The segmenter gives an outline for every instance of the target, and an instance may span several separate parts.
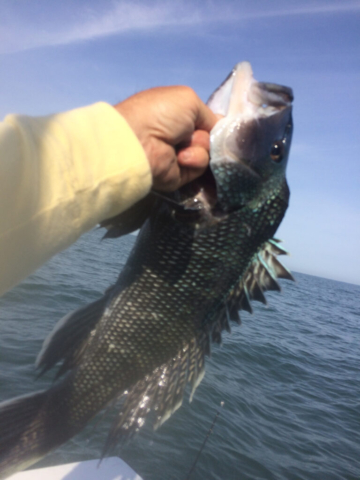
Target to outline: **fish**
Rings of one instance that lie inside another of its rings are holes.
[[[241,323],[239,310],[252,311],[251,300],[266,303],[265,290],[281,290],[276,278],[294,279],[291,274],[276,258],[286,252],[274,235],[284,216],[289,202],[289,190],[286,179],[286,167],[289,155],[293,128],[292,115],[293,92],[289,87],[255,81],[250,63],[242,62],[236,66],[207,102],[215,113],[223,115],[210,133],[210,164],[203,176],[171,194],[153,192],[125,212],[101,224],[107,229],[106,238],[115,238],[140,228],[134,247],[115,284],[108,288],[100,299],[65,316],[45,341],[37,360],[40,375],[58,365],[55,381],[49,389],[13,399],[0,404],[0,479],[4,478],[34,463],[79,432],[98,413],[121,398],[122,403],[104,446],[103,456],[118,445],[130,439],[149,420],[155,429],[180,407],[188,384],[191,399],[205,372],[205,357],[210,355],[211,342],[221,343],[223,331],[230,331],[230,322]]]

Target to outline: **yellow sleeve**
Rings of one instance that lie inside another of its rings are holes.
[[[119,213],[147,194],[151,186],[152,177],[146,156],[137,138],[127,123],[113,107],[105,103],[98,103],[90,106],[46,117],[7,116],[0,126],[0,295],[13,286],[55,254],[69,246],[81,235],[103,220]]]

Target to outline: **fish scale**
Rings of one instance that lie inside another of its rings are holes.
[[[189,242],[175,242],[170,240],[177,237],[170,233],[168,242],[164,241],[167,237],[166,232],[162,231],[162,241],[158,243],[156,236],[150,246],[147,241],[147,233],[144,228],[145,243],[152,254],[142,259],[141,266],[144,270],[133,284],[127,288],[125,295],[116,298],[114,308],[110,302],[108,308],[111,312],[111,317],[107,319],[96,334],[93,341],[96,345],[96,350],[88,353],[89,358],[95,357],[104,358],[106,353],[106,363],[111,363],[112,370],[101,364],[92,369],[101,375],[106,374],[114,378],[115,370],[119,369],[131,374],[132,384],[136,378],[133,374],[134,369],[142,377],[170,358],[196,335],[196,324],[200,327],[207,322],[211,324],[211,318],[222,304],[224,297],[238,280],[248,263],[247,259],[252,257],[259,247],[247,233],[238,217],[244,217],[247,222],[251,221],[250,213],[243,212],[230,215],[227,220],[213,228],[211,232],[195,234],[195,230],[187,237]],[[191,255],[185,272],[180,275],[177,269],[164,268],[159,278],[148,265],[157,264],[157,256],[171,257],[175,248],[180,258],[188,250],[195,253]],[[123,364],[119,363],[118,355],[121,350],[128,352]],[[143,241],[140,236],[134,251],[144,251]],[[197,264],[200,274],[194,274],[193,263]],[[118,283],[126,283],[126,274],[119,278]],[[221,251],[218,250],[219,239],[223,242]],[[142,290],[147,292],[145,299],[141,294]],[[119,391],[125,386],[120,382]],[[222,267],[219,273],[218,265],[219,261]],[[148,342],[149,333],[153,339]],[[218,275],[215,283],[214,272]],[[141,335],[140,324],[144,327]],[[102,336],[101,330],[108,332]],[[117,345],[113,350],[110,345]],[[237,267],[230,269],[231,264]],[[258,242],[263,243],[260,236]],[[126,384],[125,389],[132,385]],[[101,376],[99,383],[104,380]]]

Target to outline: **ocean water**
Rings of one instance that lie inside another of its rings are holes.
[[[213,346],[211,358],[207,359],[206,374],[190,405],[186,396],[182,407],[155,433],[147,425],[138,436],[117,453],[146,480],[184,480],[207,434],[216,413],[221,410],[217,422],[199,459],[190,479],[233,480],[360,479],[360,286],[295,273],[296,283],[282,281],[282,294],[267,293],[268,308],[254,302],[254,315],[242,313],[242,326],[233,326],[232,335],[224,334],[223,346]],[[130,235],[122,239],[100,242],[102,231],[93,231],[83,237],[72,248],[60,254],[0,300],[0,401],[45,388],[51,384],[52,375],[35,380],[34,362],[44,339],[64,314],[99,297],[108,286],[114,282],[136,238]],[[100,416],[79,435],[41,461],[39,465],[69,462],[99,457],[115,411]]]

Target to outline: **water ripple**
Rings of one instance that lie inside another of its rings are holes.
[[[225,335],[223,347],[214,346],[211,358],[207,362],[207,373],[191,405],[186,399],[182,408],[155,433],[146,426],[141,434],[119,453],[146,480],[184,480],[222,400],[226,403],[191,479],[234,480],[304,480],[319,479],[332,480],[360,478],[360,356],[359,300],[360,287],[296,273],[297,284],[282,282],[282,294],[269,293],[269,308],[256,304],[253,317],[242,312],[243,327],[234,327],[232,335]],[[134,242],[132,235],[118,241],[100,242],[101,232],[95,231],[87,235],[66,252],[62,253],[0,300],[0,394],[3,399],[46,387],[50,381],[49,376],[34,383],[33,363],[45,337],[64,314],[99,297],[116,278]],[[67,462],[99,457],[114,413],[93,424],[43,461],[42,465]]]

